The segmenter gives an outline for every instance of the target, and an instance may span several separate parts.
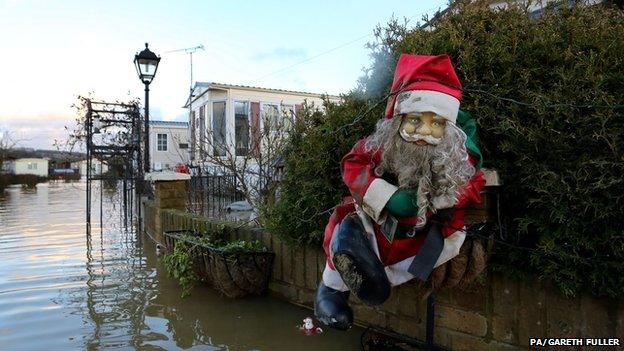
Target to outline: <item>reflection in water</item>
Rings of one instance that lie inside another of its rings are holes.
[[[132,230],[121,226],[118,194],[113,191],[103,191],[104,215],[103,232],[94,230],[89,241],[85,236],[84,213],[85,188],[83,183],[50,183],[31,188],[11,187],[0,195],[0,350],[136,349],[141,350],[358,350],[361,330],[356,329],[345,333],[328,330],[323,334],[309,337],[300,333],[295,326],[311,312],[271,298],[263,297],[235,300],[224,298],[208,288],[197,288],[187,299],[181,299],[178,285],[168,278],[151,242],[145,241]],[[99,223],[93,223],[93,228],[99,228]],[[92,220],[100,220],[97,214]]]

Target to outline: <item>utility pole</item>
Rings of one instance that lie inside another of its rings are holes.
[[[189,54],[190,64],[190,79],[189,98],[188,102],[189,114],[189,127],[196,125],[194,119],[193,121],[192,111],[193,85],[193,55],[196,51],[205,49],[202,43],[199,45],[194,47],[178,49],[165,52],[165,53],[184,52]],[[195,129],[197,128],[191,128],[191,145],[192,147],[190,152],[191,160],[194,160],[196,140]],[[200,173],[201,171],[201,164],[200,166]]]

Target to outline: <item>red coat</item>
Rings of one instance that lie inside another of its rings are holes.
[[[323,246],[327,259],[327,264],[332,271],[334,267],[330,259],[329,244],[335,228],[346,216],[356,211],[356,204],[360,209],[360,217],[364,216],[369,218],[372,225],[377,244],[379,256],[384,266],[390,266],[416,255],[424,242],[425,234],[416,235],[412,238],[400,239],[396,238],[390,243],[380,231],[380,227],[385,217],[385,205],[390,197],[398,187],[375,175],[374,170],[381,160],[381,151],[367,152],[364,147],[365,139],[360,139],[348,154],[344,156],[341,162],[341,171],[343,179],[352,196],[346,196],[333,212],[325,229]],[[457,229],[464,227],[464,213],[462,209],[465,204],[469,202],[480,203],[480,192],[486,183],[482,171],[477,170],[473,177],[459,190],[459,195],[456,202],[453,206],[455,210],[452,218],[443,225],[442,232],[443,236],[447,238],[457,232]],[[416,224],[417,216],[415,216],[397,218],[401,224]],[[474,164],[474,160],[471,156],[468,162]],[[426,215],[431,216],[431,212]]]

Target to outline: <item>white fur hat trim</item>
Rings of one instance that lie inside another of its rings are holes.
[[[432,112],[454,123],[455,123],[459,109],[460,101],[456,98],[450,95],[441,92],[428,90],[412,90],[399,93],[397,97],[394,110],[394,114],[404,114],[412,112]]]

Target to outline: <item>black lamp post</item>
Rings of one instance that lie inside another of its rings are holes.
[[[160,59],[158,56],[148,49],[148,43],[145,43],[145,49],[136,55],[134,61],[139,77],[145,86],[145,126],[144,130],[145,136],[144,169],[146,173],[150,172],[149,136],[149,85],[154,78],[157,70]]]

